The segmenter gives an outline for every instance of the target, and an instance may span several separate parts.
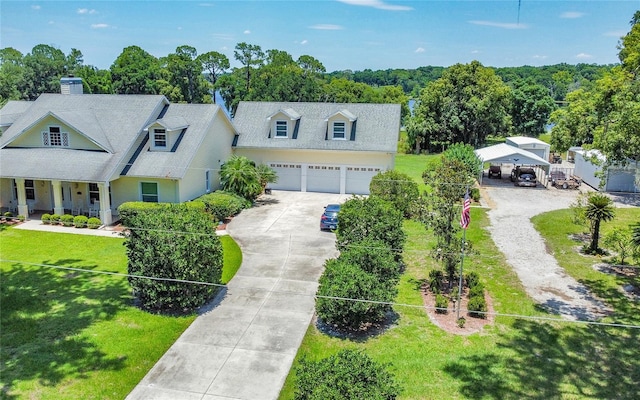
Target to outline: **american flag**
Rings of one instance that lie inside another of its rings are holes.
[[[467,229],[469,225],[470,221],[470,216],[471,200],[469,194],[469,193],[468,189],[465,195],[461,214],[460,223],[460,224],[463,229]]]

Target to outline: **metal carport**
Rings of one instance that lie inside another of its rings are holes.
[[[475,153],[484,164],[486,162],[494,164],[508,164],[517,165],[540,166],[548,175],[550,163],[537,155],[531,152],[503,143],[475,150]],[[479,178],[480,183],[482,183],[482,173]]]

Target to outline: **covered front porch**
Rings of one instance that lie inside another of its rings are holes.
[[[113,214],[111,206],[110,187],[109,182],[76,182],[57,180],[51,180],[16,178],[1,178],[0,183],[1,191],[0,206],[15,214],[28,218],[36,212],[49,212],[60,215],[68,214],[77,215],[85,215],[99,218],[103,224],[110,225],[113,221]]]

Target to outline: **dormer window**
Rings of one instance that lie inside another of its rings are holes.
[[[336,140],[342,140],[346,139],[345,133],[346,131],[346,126],[345,122],[341,121],[336,121],[334,122],[333,123],[333,139]]]
[[[68,133],[61,131],[60,127],[54,126],[48,127],[48,131],[42,132],[43,146],[60,147],[68,147],[69,145]]]
[[[279,120],[276,123],[275,127],[276,127],[275,133],[275,137],[278,138],[287,138],[288,136],[288,125],[287,121]]]
[[[166,130],[164,129],[154,129],[153,131],[153,135],[154,147],[159,148],[166,148],[167,146],[167,137]]]

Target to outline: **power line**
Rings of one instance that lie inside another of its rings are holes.
[[[228,287],[228,285],[197,281],[137,275],[105,271],[98,271],[72,267],[53,265],[41,263],[34,263],[15,260],[0,259],[0,262],[14,263],[31,266],[73,271],[94,274],[110,275],[121,277],[129,277],[143,279],[212,286],[224,288]],[[280,290],[272,290],[264,288],[247,286],[246,287],[238,286],[237,289],[265,291],[282,294],[294,294],[298,296],[321,298],[332,300],[358,302],[374,304],[386,305],[394,307],[400,307],[431,310],[445,310],[449,312],[456,311],[453,309],[404,303],[378,301],[374,300],[352,298],[344,297],[328,296]],[[534,320],[549,322],[572,323],[619,328],[640,329],[640,325],[636,325],[617,323],[609,323],[585,320],[570,320],[558,318],[539,316],[530,316],[518,314],[491,312],[481,312],[471,311],[474,313],[488,316],[505,317]],[[469,309],[460,311],[469,312]]]

